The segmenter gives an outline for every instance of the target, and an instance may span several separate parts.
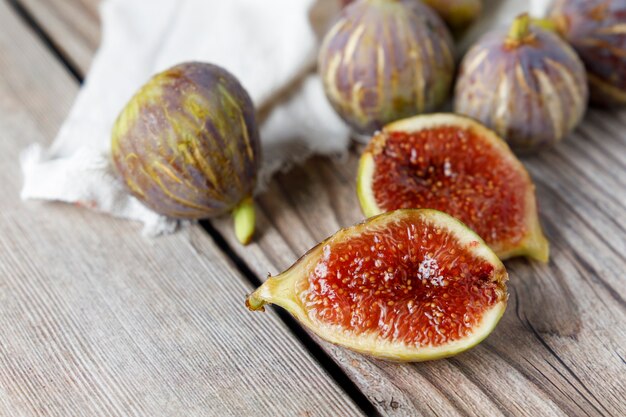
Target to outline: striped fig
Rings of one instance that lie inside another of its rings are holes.
[[[586,66],[590,88],[590,94],[592,103],[605,106],[614,104],[626,105],[626,0],[556,0],[549,11],[549,17],[555,24],[558,31],[576,50]]]
[[[112,156],[114,164],[130,192],[147,206],[157,212],[174,218],[195,219],[212,217],[233,210],[236,236],[244,244],[250,240],[254,230],[254,213],[252,194],[256,183],[260,152],[259,138],[252,101],[238,80],[226,70],[211,64],[192,62],[178,65],[154,76],[133,96],[116,120],[112,133]]]
[[[415,114],[432,111],[444,102],[448,95],[454,71],[453,46],[450,33],[439,17],[427,6],[417,1],[411,2],[400,0],[359,0],[344,8],[339,19],[326,35],[321,47],[318,67],[328,99],[340,116],[358,133],[371,133],[389,122]]]
[[[528,15],[524,14],[515,19],[508,34],[498,30],[487,33],[468,52],[462,61],[455,91],[454,107],[456,112],[475,118],[494,130],[508,142],[514,150],[521,152],[537,150],[560,141],[581,121],[587,107],[588,91],[584,66],[573,49],[554,33],[530,24]]]

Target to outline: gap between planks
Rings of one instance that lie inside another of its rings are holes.
[[[341,368],[321,347],[298,322],[285,311],[277,309],[275,311],[294,337],[299,341],[318,363],[333,379],[337,384],[367,416],[381,416],[374,405]],[[82,84],[84,80],[84,75],[72,62],[40,25],[28,10],[17,0],[7,0],[9,4],[28,27],[32,29],[35,34],[47,48],[50,52],[67,70],[78,83]],[[252,271],[242,258],[235,253],[220,232],[215,229],[209,221],[201,221],[200,225],[224,255],[244,278],[255,287],[261,286],[262,282]]]
[[[544,210],[543,220],[553,242],[554,257],[549,267],[532,265],[520,259],[506,263],[515,277],[511,285],[511,312],[503,318],[504,323],[484,345],[453,360],[417,366],[401,366],[368,360],[325,344],[323,348],[345,369],[383,413],[396,415],[461,413],[474,415],[519,414],[551,415],[564,413],[574,415],[621,414],[625,406],[619,399],[624,387],[611,377],[597,378],[598,365],[612,365],[596,339],[595,345],[589,342],[592,333],[597,337],[602,329],[588,314],[617,315],[623,313],[608,301],[601,305],[593,298],[584,301],[574,289],[580,291],[587,286],[596,294],[603,289],[594,285],[594,280],[607,278],[617,284],[614,267],[620,270],[615,259],[603,253],[600,259],[590,258],[583,248],[609,248],[612,242],[603,242],[593,233],[583,237],[573,231],[582,226],[582,233],[602,224],[602,218],[583,225],[579,216],[582,209],[592,214],[593,206],[571,207],[577,198],[548,187],[549,183],[542,181],[537,184]],[[284,191],[298,181],[293,178],[280,178],[273,186],[277,192],[259,202],[262,220],[271,227],[257,244],[244,250],[236,245],[229,234],[230,226],[215,222],[215,228],[258,275],[270,268],[279,270],[323,236],[356,219],[351,210],[355,200],[341,196],[335,200],[320,185],[320,179],[328,180],[328,162],[307,164],[307,169],[295,170],[290,177],[300,176],[310,189],[285,196]],[[562,180],[563,174],[547,169],[553,160],[534,158],[525,162],[536,179],[546,175]],[[554,153],[555,157],[572,156],[576,147],[584,157],[586,144],[579,140],[575,145]],[[329,167],[335,175],[338,167],[352,181],[353,161],[344,166]],[[319,211],[311,220],[301,209],[311,204]],[[586,314],[586,332],[578,336],[581,312]],[[329,185],[335,191],[351,186],[332,180]],[[592,161],[571,158],[572,167]],[[582,363],[589,354],[591,361],[588,370]],[[613,339],[606,342],[619,342],[620,334],[618,330]],[[311,201],[310,192],[325,202]],[[590,272],[578,269],[585,264],[593,268]],[[557,298],[546,297],[542,291],[546,291]],[[285,198],[283,202],[271,200],[276,197]],[[592,173],[601,181],[601,172]],[[566,301],[577,297],[579,303]],[[602,362],[593,362],[596,355]],[[498,377],[496,385],[490,378]],[[381,378],[387,382],[376,385]],[[321,227],[314,225],[323,219]],[[21,0],[29,4],[35,0]]]
[[[22,4],[19,0],[6,0],[17,15],[23,20],[24,24],[32,30],[39,39],[77,81],[82,84],[83,80],[83,76],[79,68],[71,59],[38,23],[34,17]]]

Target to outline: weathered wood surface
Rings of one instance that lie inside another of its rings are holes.
[[[77,70],[83,73],[87,71],[94,51],[98,45],[100,37],[100,29],[98,9],[99,1],[89,0],[26,0],[22,1],[10,0],[19,7],[23,7],[32,13],[32,17],[37,21],[45,21],[45,31],[55,45],[69,62]]]
[[[183,233],[156,240],[145,239],[134,225],[70,206],[19,201],[21,180],[17,154],[29,143],[50,141],[77,93],[78,84],[19,20],[4,0],[0,4],[0,180],[2,195],[0,206],[0,416],[152,416],[225,415],[296,416],[363,415],[358,408],[272,311],[264,316],[249,314],[242,302],[251,288],[200,226],[186,229]]]
[[[622,415],[626,412],[625,357],[624,273],[626,269],[623,255],[625,215],[624,169],[604,162],[604,167],[576,159],[576,147],[595,147],[578,134],[569,139],[573,144],[565,144],[543,156],[525,160],[537,183],[542,220],[552,245],[552,261],[545,266],[521,260],[506,262],[511,276],[509,309],[495,332],[479,347],[454,359],[418,365],[398,365],[368,360],[341,349],[325,345],[372,400],[391,415],[449,415],[454,413],[476,415]],[[237,245],[226,224],[218,226],[240,255],[259,275],[279,272],[312,245],[337,229],[362,219],[354,193],[355,154],[351,154],[348,160],[337,163],[319,160],[278,179],[269,192],[258,199],[262,220],[258,239],[253,247],[242,249]],[[622,136],[611,150],[616,156],[626,153],[626,137]],[[600,115],[592,114],[581,132],[595,128],[592,120]]]
[[[413,365],[401,365],[371,360],[319,341],[383,414],[395,416],[430,415],[594,415],[626,415],[626,318],[624,301],[626,260],[626,111],[594,111],[589,113],[582,127],[566,141],[549,152],[524,160],[537,184],[542,221],[552,245],[552,261],[546,266],[519,260],[507,262],[511,277],[509,308],[500,325],[487,341],[472,351],[449,360]],[[216,226],[240,257],[260,277],[281,271],[313,245],[339,228],[362,220],[354,192],[357,155],[356,148],[347,158],[336,161],[317,158],[274,181],[259,199],[259,233],[253,245],[243,249],[236,243],[227,224],[218,222]],[[58,43],[73,41],[59,38]]]

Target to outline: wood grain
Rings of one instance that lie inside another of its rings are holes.
[[[242,304],[251,288],[201,228],[191,227],[178,234],[155,240],[144,239],[136,225],[67,205],[19,201],[21,181],[17,153],[32,141],[48,141],[54,134],[77,92],[77,84],[4,3],[0,1],[0,182],[3,197],[0,204],[0,416],[157,416],[292,415],[297,416],[362,415],[359,409],[272,312],[264,315],[251,315]]]
[[[94,50],[98,47],[100,36],[100,25],[98,9],[100,1],[88,0],[25,0],[16,3],[26,9],[39,24],[45,22],[45,31],[52,40],[55,46],[61,51],[65,58],[83,74],[88,70]]]
[[[522,260],[506,262],[511,275],[509,309],[495,332],[480,346],[453,359],[424,364],[402,365],[371,360],[324,342],[318,341],[345,370],[382,413],[391,416],[437,415],[618,416],[626,415],[626,336],[625,291],[626,251],[626,111],[604,111],[592,110],[582,126],[562,144],[541,155],[523,160],[537,184],[541,218],[552,245],[552,259],[547,266]],[[362,217],[354,192],[358,149],[353,149],[346,158],[335,160],[317,158],[285,175],[279,176],[259,198],[259,232],[253,245],[243,249],[237,244],[227,223],[216,221],[216,225],[236,253],[260,277],[283,270],[309,248],[341,227],[360,221]]]
[[[624,206],[614,208],[616,217],[606,216],[598,202],[607,202],[610,198],[593,190],[576,189],[585,186],[585,179],[576,169],[577,163],[554,162],[569,155],[574,144],[564,144],[542,156],[525,160],[537,184],[543,222],[552,245],[552,261],[546,266],[521,260],[507,262],[511,277],[509,307],[500,325],[484,344],[467,353],[446,361],[412,365],[399,365],[367,360],[356,354],[322,343],[381,411],[389,415],[622,415],[626,410],[624,376],[625,317],[623,300],[625,263],[617,248],[623,244],[624,234],[615,226],[626,224]],[[279,272],[315,243],[342,226],[359,221],[361,217],[353,190],[357,156],[353,152],[346,161],[313,160],[307,165],[279,178],[259,200],[261,223],[259,236],[253,247],[239,249],[226,223],[217,225],[235,249],[260,275]],[[614,190],[614,198],[624,200],[623,188]],[[580,147],[582,141],[576,134],[569,140]],[[592,181],[603,181],[593,172]]]

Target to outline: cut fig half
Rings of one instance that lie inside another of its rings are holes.
[[[496,133],[470,118],[452,114],[432,114],[408,118],[388,125],[371,139],[360,160],[357,183],[357,192],[363,212],[367,217],[393,210],[407,208],[428,208],[443,211],[459,219],[483,238],[501,259],[524,255],[547,263],[549,255],[549,246],[538,219],[534,185],[527,171],[508,146]]]
[[[325,340],[371,356],[394,361],[423,361],[453,356],[476,345],[489,335],[505,311],[507,300],[506,283],[508,276],[503,264],[481,238],[455,218],[435,210],[405,209],[375,216],[360,224],[341,230],[309,251],[288,270],[268,280],[247,298],[246,305],[252,310],[262,310],[265,304],[275,304],[285,309],[303,324]]]

